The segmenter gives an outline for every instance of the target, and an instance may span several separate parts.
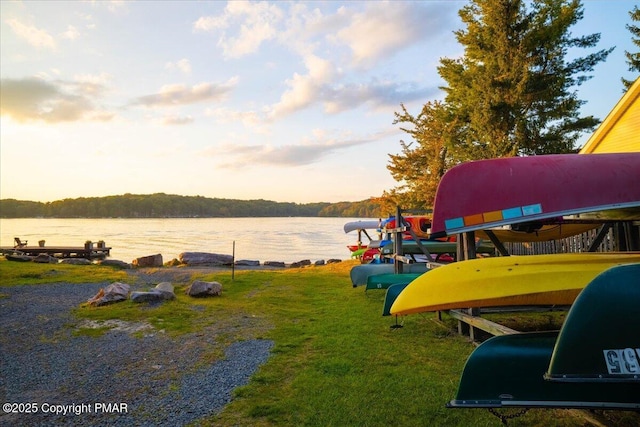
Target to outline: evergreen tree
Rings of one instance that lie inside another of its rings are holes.
[[[442,58],[437,71],[447,84],[442,88],[446,95],[444,103],[427,103],[415,118],[402,105],[402,113],[396,113],[395,123],[408,124],[411,128],[401,128],[415,140],[407,144],[401,140],[402,153],[390,156],[389,171],[401,185],[383,195],[389,201],[401,201],[402,206],[431,208],[438,181],[445,171],[455,164],[470,160],[511,156],[573,152],[581,134],[592,130],[600,121],[592,116],[581,117],[578,110],[584,102],[577,98],[576,87],[589,79],[595,65],[604,60],[613,49],[605,49],[568,61],[566,57],[569,50],[593,48],[600,39],[599,33],[574,38],[569,29],[584,16],[580,0],[536,0],[526,3],[521,0],[473,0],[458,12],[466,28],[453,33],[464,48],[464,55],[457,59]]]
[[[522,0],[475,0],[460,10],[460,17],[467,27],[455,33],[458,41],[465,47],[465,55],[458,60],[442,59],[439,72],[446,82],[446,101],[469,126],[460,145],[475,159],[510,156],[569,152],[573,151],[577,140],[583,132],[591,130],[600,122],[592,116],[579,117],[579,108],[585,102],[578,99],[575,88],[590,78],[589,74],[596,64],[606,59],[612,49],[602,50],[567,62],[565,58],[569,48],[592,48],[599,42],[599,33],[574,38],[569,29],[584,16],[580,0],[536,0],[531,3],[531,11],[527,11]]]
[[[627,59],[627,63],[629,64],[629,71],[640,72],[640,51],[632,53],[625,51],[625,55]],[[640,50],[640,26],[627,24],[626,27],[632,34],[632,41]],[[640,22],[640,10],[638,6],[635,6],[633,10],[629,12],[631,19],[636,22]],[[634,80],[621,79],[626,90],[628,90],[634,82]]]
[[[402,113],[395,113],[395,119],[394,124],[403,124],[402,130],[407,133],[413,138],[414,142],[407,143],[400,141],[402,148],[401,154],[395,155],[389,155],[391,161],[387,167],[396,181],[402,182],[403,186],[384,193],[385,198],[399,202],[401,199],[403,208],[422,208],[426,206],[432,206],[438,183],[445,171],[451,167],[453,160],[449,149],[457,138],[460,128],[446,105],[440,102],[427,102],[418,116],[412,116],[402,104]]]

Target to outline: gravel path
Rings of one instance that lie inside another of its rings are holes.
[[[180,426],[219,412],[231,399],[233,389],[247,383],[249,378],[270,355],[272,341],[255,339],[235,342],[225,349],[225,358],[212,364],[205,361],[221,346],[216,341],[217,334],[230,331],[210,330],[171,338],[156,330],[144,330],[144,337],[135,337],[127,330],[115,328],[97,338],[71,334],[80,321],[72,316],[71,310],[92,296],[109,283],[83,284],[56,284],[0,288],[0,403],[4,404],[0,416],[0,426]],[[26,404],[9,409],[21,411],[32,410],[33,414],[7,412],[4,403]],[[67,410],[66,414],[54,412]]]

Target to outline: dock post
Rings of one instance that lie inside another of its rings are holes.
[[[235,241],[234,239],[232,246],[232,280],[234,280],[235,276]]]

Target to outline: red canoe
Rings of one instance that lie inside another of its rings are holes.
[[[577,214],[640,206],[640,153],[609,153],[605,154],[569,154],[503,158],[477,161],[461,164],[449,170],[441,180],[435,198],[431,233],[436,236],[448,235],[500,226]]]

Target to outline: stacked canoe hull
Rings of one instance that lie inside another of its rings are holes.
[[[534,255],[486,258],[461,261],[443,266],[421,276],[409,284],[399,295],[390,310],[391,314],[403,315],[422,312],[479,307],[552,305],[571,305],[582,289],[601,272],[613,266],[640,262],[640,253],[579,253],[569,254]]]
[[[571,308],[560,332],[526,333],[494,337],[480,345],[470,356],[464,369],[456,397],[447,406],[458,408],[487,407],[539,407],[613,409],[640,409],[640,312],[640,263],[614,267],[597,276],[580,294]]]

